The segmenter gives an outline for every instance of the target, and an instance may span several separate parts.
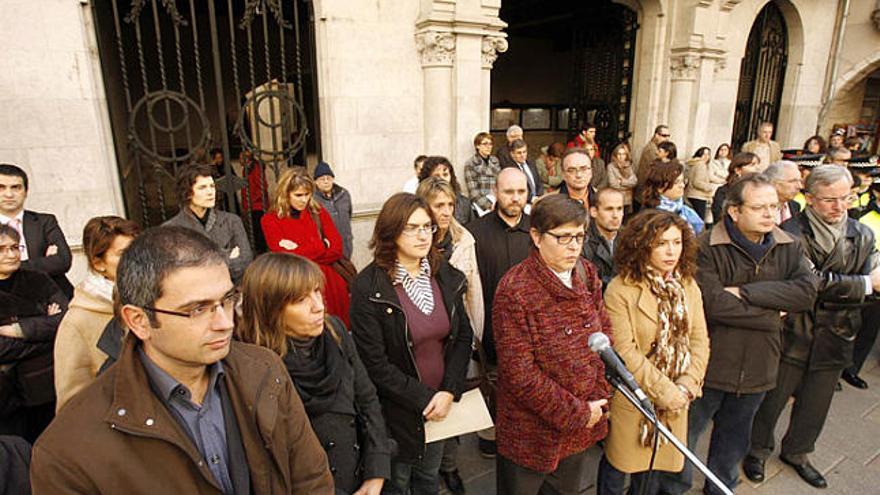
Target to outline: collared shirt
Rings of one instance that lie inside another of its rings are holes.
[[[230,472],[226,430],[220,393],[220,381],[224,373],[223,365],[220,361],[208,366],[209,383],[201,405],[194,403],[189,389],[156,365],[139,346],[138,353],[147,375],[153,392],[159,397],[193,442],[225,494],[230,495],[234,493]]]
[[[22,209],[16,216],[11,218],[0,213],[0,224],[7,225],[9,224],[19,232],[21,238],[19,243],[21,247],[21,261],[28,261],[28,256],[27,247],[23,225],[24,209]]]
[[[537,194],[537,192],[535,179],[527,162],[517,163],[517,167],[525,174],[527,178],[527,182],[529,190],[529,203]]]
[[[421,258],[418,277],[413,278],[405,268],[399,262],[396,262],[394,285],[401,285],[410,301],[420,309],[424,314],[429,315],[433,312],[434,302],[433,292],[431,284],[431,271],[430,264],[427,258]]]

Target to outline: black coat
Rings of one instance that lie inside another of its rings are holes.
[[[73,297],[73,287],[65,275],[71,269],[72,256],[64,234],[60,228],[54,215],[25,210],[23,218],[23,229],[29,260],[22,262],[22,267],[47,273],[62,291],[68,300]],[[50,256],[44,256],[51,244],[57,247],[57,253]]]
[[[339,381],[335,391],[327,390],[322,383],[318,387],[322,396],[333,396],[332,400],[322,403],[311,400],[310,388],[305,388],[299,382],[289,359],[295,351],[292,347],[285,358],[292,380],[302,399],[312,427],[327,454],[331,473],[334,478],[337,493],[354,493],[364,480],[375,478],[391,479],[390,461],[394,444],[389,438],[376,391],[357,353],[354,342],[341,320],[331,317],[335,335],[339,340],[338,344],[328,329],[319,337],[326,353],[335,353],[332,359],[328,357],[325,364],[331,362],[337,363],[332,372]]]
[[[17,436],[0,436],[0,495],[27,495],[31,494],[29,475],[29,469],[31,454],[31,445],[24,439]]]
[[[0,325],[16,323],[21,327],[23,338],[0,337],[0,365],[5,365],[0,385],[0,397],[4,398],[4,404],[0,404],[0,408],[6,412],[18,405],[31,406],[51,403],[55,399],[52,352],[56,330],[67,308],[67,299],[50,277],[42,272],[22,268],[12,275],[10,287],[0,290]],[[58,315],[47,315],[48,306],[53,303],[58,304],[62,310]]]
[[[350,318],[354,338],[358,352],[369,375],[376,388],[386,422],[392,437],[398,444],[397,461],[408,462],[420,460],[424,454],[425,442],[423,411],[437,391],[451,392],[457,401],[463,391],[467,366],[470,358],[473,332],[464,307],[463,296],[466,290],[466,276],[444,261],[440,263],[435,274],[448,315],[451,327],[444,349],[445,372],[439,390],[435,390],[420,382],[412,351],[412,336],[399,300],[387,272],[373,262],[360,272],[353,283],[351,293],[352,298]]]
[[[861,309],[866,300],[865,276],[874,268],[880,265],[880,256],[875,247],[874,235],[870,228],[852,219],[847,219],[845,236],[837,248],[824,262],[819,254],[813,231],[806,214],[801,214],[783,223],[781,227],[799,238],[819,277],[818,296],[812,310],[786,319],[786,327],[783,337],[782,359],[787,362],[813,370],[843,369],[851,363],[855,338],[861,325]]]
[[[588,260],[597,268],[599,276],[602,282],[603,293],[609,282],[616,274],[616,269],[614,264],[613,255],[607,241],[598,230],[595,224],[595,221],[591,221],[588,229],[587,236],[583,245],[582,256]]]
[[[783,322],[779,311],[788,312],[787,320],[811,309],[815,300],[818,281],[796,240],[777,227],[772,232],[773,244],[762,258],[756,261],[741,247],[732,240],[723,218],[710,231],[703,233],[698,240],[698,269],[696,278],[703,295],[703,304],[710,338],[711,350],[705,381],[707,387],[731,393],[759,393],[775,388],[781,351]],[[726,291],[724,287],[736,287],[740,289],[741,299]]]

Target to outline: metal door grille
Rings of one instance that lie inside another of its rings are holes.
[[[217,206],[230,211],[238,210],[237,193],[250,196],[249,184],[235,175],[231,162],[245,152],[256,158],[265,179],[267,172],[279,175],[281,168],[295,163],[304,164],[309,145],[317,146],[310,129],[316,125],[317,115],[305,105],[307,90],[314,95],[313,51],[304,49],[312,38],[309,4],[293,0],[94,0],[93,7],[117,155],[129,217],[140,220],[144,226],[159,225],[178,210],[172,179],[181,166],[194,161],[208,161],[212,150],[223,151],[223,164],[217,172],[218,188],[225,200]],[[242,217],[253,241],[254,226],[246,211]],[[265,206],[268,192],[261,186]]]
[[[757,17],[751,29],[744,58],[742,58],[732,137],[733,148],[739,150],[743,144],[756,136],[759,125],[764,121],[777,124],[787,60],[787,29],[782,13],[772,1],[764,7]]]

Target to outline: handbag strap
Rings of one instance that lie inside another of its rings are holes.
[[[320,236],[322,240],[326,239],[323,228],[319,213],[315,212],[310,206],[307,206],[310,215],[313,221],[316,225]]]

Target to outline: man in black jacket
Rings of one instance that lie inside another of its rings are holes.
[[[795,398],[788,430],[782,442],[780,459],[794,468],[801,478],[814,487],[823,488],[827,486],[826,480],[810,463],[808,458],[823,427],[841,370],[851,363],[855,337],[859,328],[860,310],[868,297],[880,290],[880,258],[874,244],[874,236],[868,227],[848,218],[847,209],[852,200],[851,191],[853,180],[849,171],[837,165],[823,165],[815,168],[806,181],[808,207],[800,214],[784,223],[781,228],[798,237],[820,280],[816,302],[808,312],[791,315],[786,319],[782,345],[782,356],[775,388],[766,395],[754,420],[751,436],[751,450],[743,462],[744,471],[752,481],[764,480],[764,462],[774,450],[774,428],[791,395]]]
[[[48,274],[69,300],[73,295],[73,287],[65,275],[71,267],[72,256],[64,235],[53,214],[39,213],[24,209],[24,203],[27,196],[29,182],[26,173],[19,166],[8,164],[0,164],[0,224],[9,224],[20,233],[24,248],[21,259],[23,267]]]
[[[748,450],[752,421],[766,392],[775,387],[780,355],[783,319],[812,308],[818,282],[796,240],[774,225],[779,205],[776,190],[769,179],[761,175],[748,175],[733,184],[728,192],[724,207],[725,214],[712,230],[700,235],[697,280],[701,288],[712,350],[701,397],[692,403],[689,410],[688,443],[693,448],[711,420],[713,425],[707,465],[732,491],[738,482],[738,467]],[[682,493],[692,485],[692,467],[687,463],[682,473],[671,475],[681,486]],[[708,482],[703,491],[708,494],[722,493]]]
[[[615,240],[622,225],[624,214],[624,197],[622,191],[610,188],[603,188],[597,192],[589,209],[590,219],[587,235],[583,248],[582,255],[597,267],[604,289],[616,273],[613,257]]]
[[[772,163],[763,173],[771,180],[777,191],[778,197],[779,208],[776,215],[778,225],[784,222],[796,215],[800,212],[800,206],[793,198],[798,195],[803,184],[800,171],[797,164],[791,161],[783,160]]]

